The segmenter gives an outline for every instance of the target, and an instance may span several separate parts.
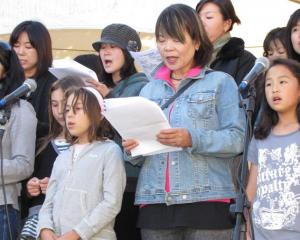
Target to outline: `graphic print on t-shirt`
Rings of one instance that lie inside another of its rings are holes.
[[[299,189],[300,185],[300,150],[298,145],[295,143],[289,145],[285,148],[268,149],[266,148],[258,150],[258,166],[257,189],[256,200],[253,206],[254,220],[255,223],[265,229],[271,230],[284,229],[292,229],[296,222],[296,218],[300,211],[299,207],[300,195]]]

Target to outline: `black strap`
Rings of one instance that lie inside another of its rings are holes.
[[[188,88],[195,82],[199,79],[193,79],[181,88],[166,102],[161,106],[161,109],[164,110],[166,108],[179,96]],[[213,70],[208,69],[205,73],[205,75],[213,71]]]

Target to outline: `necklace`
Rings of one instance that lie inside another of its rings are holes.
[[[172,77],[170,78],[176,81],[180,81],[184,78],[177,78],[173,76],[173,75],[172,73],[170,77]]]

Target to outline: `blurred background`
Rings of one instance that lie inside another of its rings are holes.
[[[124,23],[134,28],[139,32],[142,39],[144,50],[155,47],[154,30],[156,20],[161,11],[170,4],[177,3],[180,1],[168,0],[41,0],[1,0],[1,5],[0,14],[1,18],[0,25],[0,39],[4,40],[8,40],[10,33],[15,26],[22,21],[27,20],[38,20],[45,24],[49,30],[52,38],[54,58],[72,58],[80,54],[82,54],[94,52],[91,45],[95,41],[100,38],[101,29],[107,25],[113,23]],[[233,28],[232,35],[241,37],[245,40],[246,48],[258,57],[262,55],[262,44],[266,34],[273,28],[285,26],[291,14],[300,7],[299,1],[295,0],[232,0],[237,14],[241,20],[242,24]],[[198,2],[194,0],[185,0],[181,2],[195,8]]]

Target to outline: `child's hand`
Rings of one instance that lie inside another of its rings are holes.
[[[129,152],[140,144],[136,141],[137,140],[132,139],[127,139],[129,140],[123,140],[122,145],[126,152],[131,153]]]
[[[56,240],[58,239],[54,232],[52,230],[48,229],[42,229],[40,235],[40,239],[43,240]]]
[[[43,194],[46,194],[46,190],[48,185],[49,179],[50,178],[46,177],[40,180],[40,188]]]
[[[64,234],[58,238],[56,239],[59,240],[79,240],[80,238],[80,236],[73,230],[70,231]]]
[[[35,178],[32,178],[28,181],[26,186],[27,188],[28,195],[31,197],[37,196],[41,193],[40,184],[40,180],[38,178],[34,177]]]

